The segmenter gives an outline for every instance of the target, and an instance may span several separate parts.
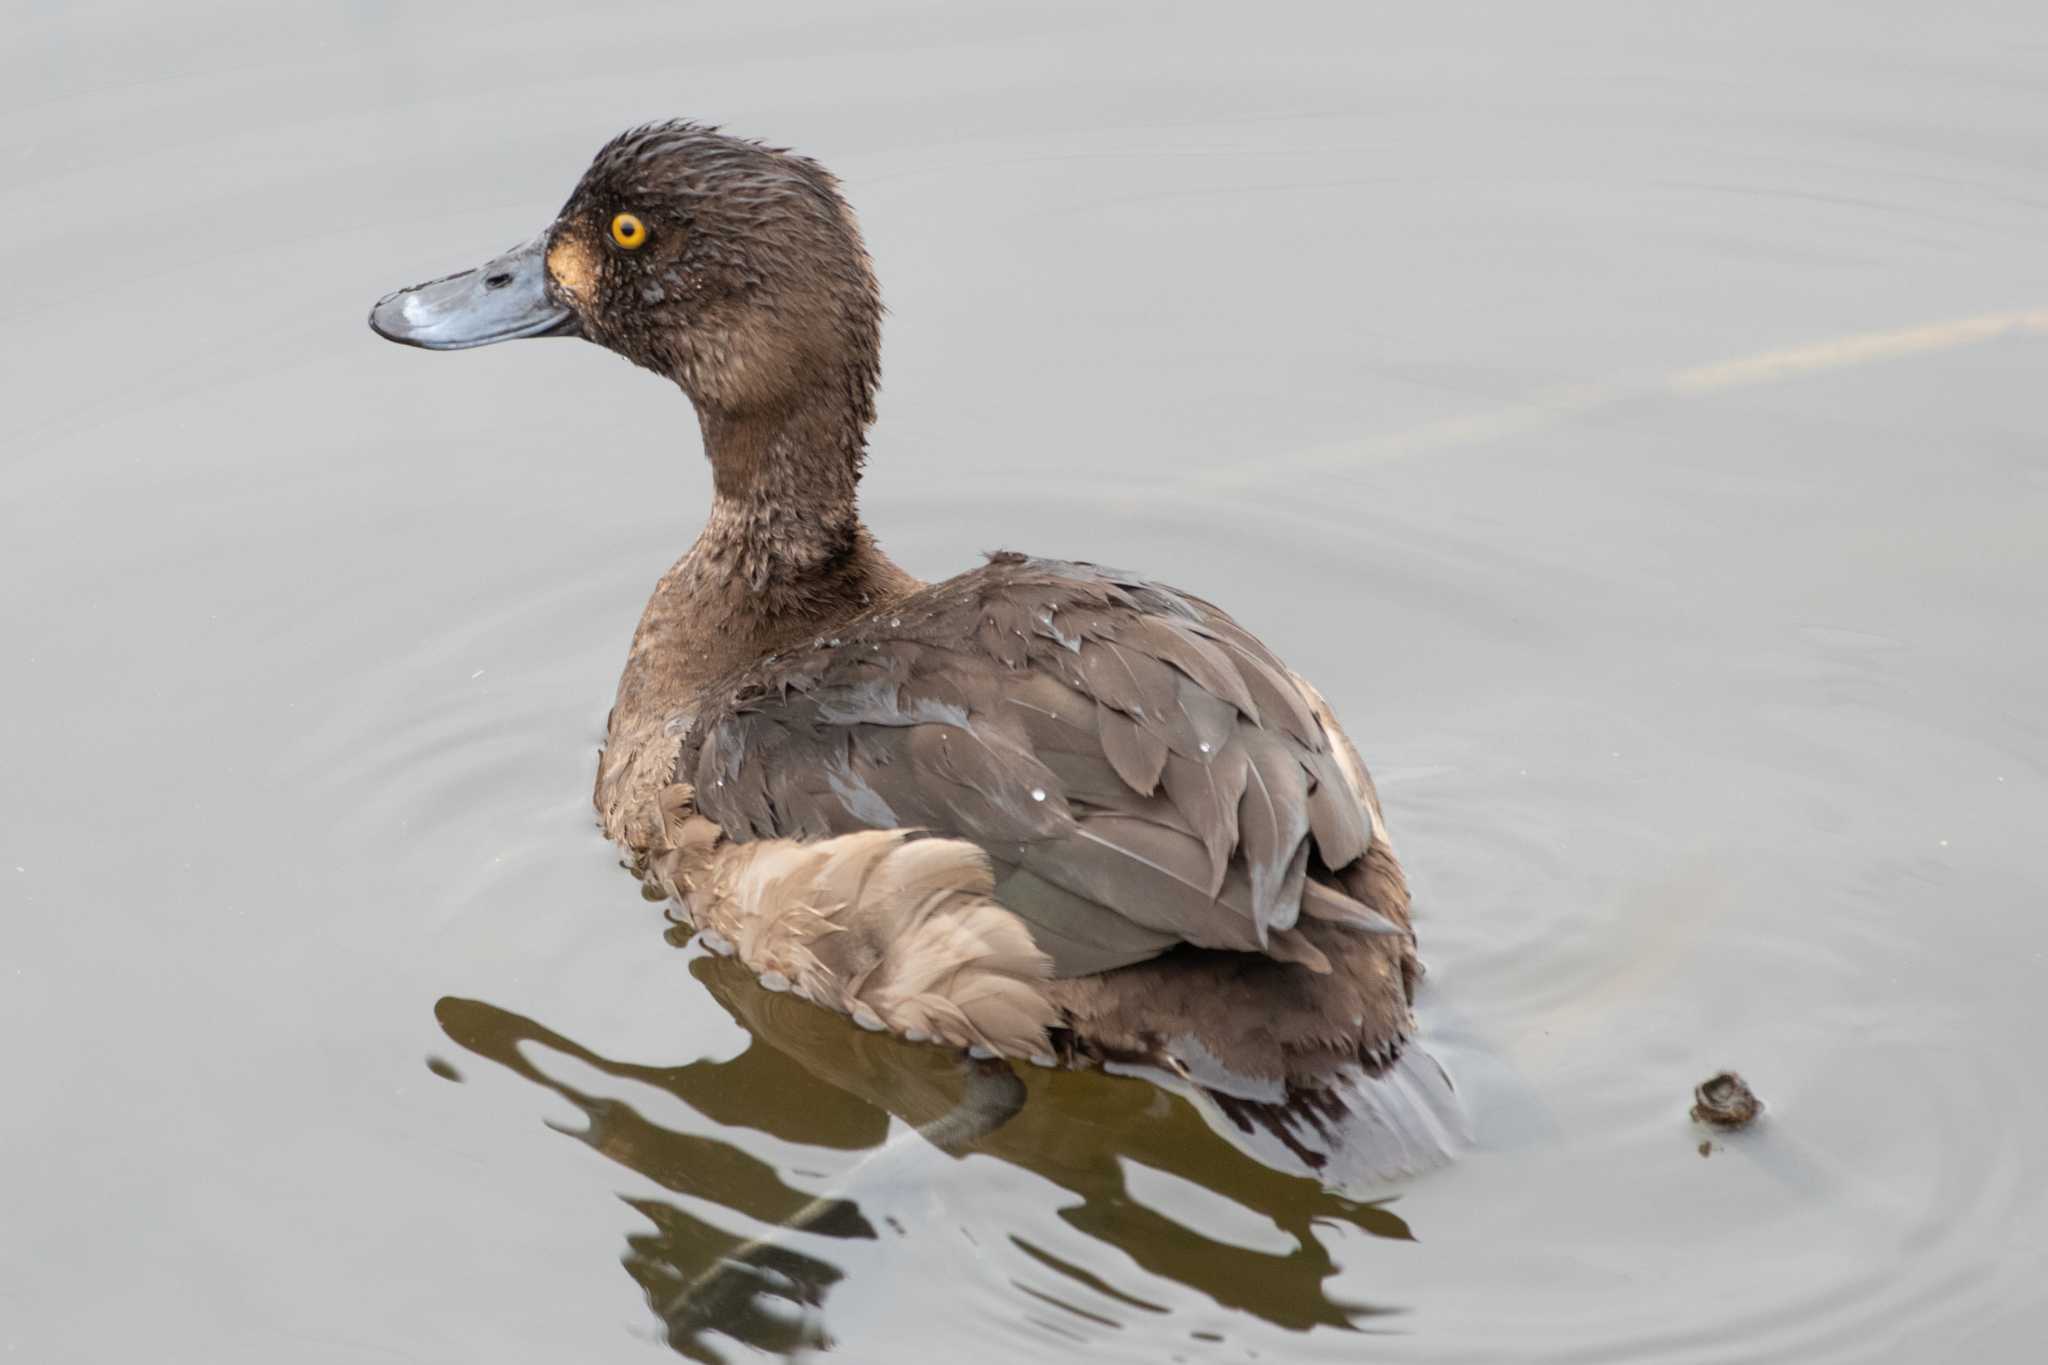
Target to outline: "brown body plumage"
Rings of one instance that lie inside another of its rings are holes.
[[[1411,1140],[1449,1112],[1440,1072],[1403,1058],[1418,974],[1406,890],[1368,777],[1323,699],[1216,606],[1127,573],[1007,554],[937,585],[921,584],[885,557],[857,516],[855,494],[878,371],[880,301],[856,226],[831,177],[813,162],[690,124],[635,129],[604,148],[533,256],[546,261],[543,308],[511,336],[579,332],[676,381],[694,401],[714,475],[715,505],[695,545],[659,582],[636,633],[609,724],[594,795],[601,821],[716,949],[737,954],[772,988],[790,989],[865,1026],[1036,1060],[1145,1066],[1210,1098],[1226,1122],[1320,1167],[1348,1114]],[[372,318],[381,332],[425,345],[405,329],[445,326],[426,304],[392,296]],[[626,212],[645,225],[645,244],[626,249],[605,233]]]

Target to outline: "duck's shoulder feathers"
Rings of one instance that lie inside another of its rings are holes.
[[[1373,844],[1372,824],[1314,701],[1265,647],[1213,605],[1154,582],[1098,566],[1000,554],[978,569],[923,589],[721,683],[706,696],[677,759],[677,780],[694,785],[698,808],[733,840],[825,838],[864,829],[915,828],[977,844],[994,865],[997,900],[1026,921],[1060,977],[1088,974],[1148,959],[1179,944],[1257,952],[1326,971],[1322,956],[1295,927],[1301,912],[1371,932],[1405,931],[1345,892],[1344,874]]]

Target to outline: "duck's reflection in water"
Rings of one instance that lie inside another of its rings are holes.
[[[450,1038],[561,1096],[588,1118],[583,1130],[565,1132],[676,1194],[740,1214],[785,1236],[730,1232],[661,1199],[629,1199],[653,1230],[629,1236],[624,1263],[665,1325],[669,1344],[693,1359],[721,1358],[705,1339],[713,1332],[770,1352],[825,1345],[824,1298],[862,1253],[852,1248],[881,1234],[856,1202],[866,1171],[856,1167],[840,1194],[819,1197],[786,1184],[780,1172],[734,1142],[659,1126],[625,1102],[585,1092],[532,1060],[540,1048],[584,1064],[593,1071],[665,1091],[721,1129],[751,1129],[799,1146],[871,1154],[884,1146],[892,1115],[931,1133],[949,1152],[976,1152],[1016,1165],[1064,1188],[1079,1199],[1057,1211],[1067,1226],[1124,1254],[1149,1273],[1286,1329],[1354,1329],[1390,1309],[1332,1299],[1324,1285],[1335,1269],[1316,1224],[1344,1224],[1385,1239],[1413,1240],[1389,1201],[1358,1202],[1327,1191],[1311,1180],[1265,1168],[1210,1130],[1189,1103],[1140,1080],[1021,1068],[1021,1089],[1006,1074],[976,1068],[941,1049],[851,1028],[844,1019],[785,995],[761,990],[743,968],[711,956],[690,965],[712,994],[752,1034],[740,1056],[665,1068],[609,1060],[527,1018],[473,999],[442,998],[436,1014]],[[1126,1184],[1125,1163],[1135,1163],[1186,1180],[1255,1213],[1294,1242],[1284,1255],[1221,1241],[1137,1200]],[[1119,1288],[1058,1250],[1011,1231],[1003,1235],[1034,1264],[1084,1290],[1077,1302],[1048,1295],[1017,1281],[1020,1292],[1085,1319],[1105,1321],[1105,1310],[1169,1311],[1138,1289]],[[983,1103],[983,1120],[958,1129],[993,1073],[1001,1075],[994,1109]]]

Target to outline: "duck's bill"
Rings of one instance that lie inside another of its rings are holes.
[[[580,335],[576,315],[550,297],[545,259],[546,238],[545,234],[476,268],[385,295],[370,312],[369,325],[381,336],[403,344],[439,350],[466,349],[519,338]]]

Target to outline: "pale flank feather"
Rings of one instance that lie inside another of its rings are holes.
[[[899,830],[864,831],[806,843],[781,838],[731,844],[710,821],[690,813],[672,824],[674,848],[653,863],[715,946],[728,948],[771,985],[783,985],[868,1027],[1021,1057],[1046,1056],[1056,1015],[1044,992],[1051,961],[1020,920],[993,899],[993,874],[986,856],[972,844]]]

